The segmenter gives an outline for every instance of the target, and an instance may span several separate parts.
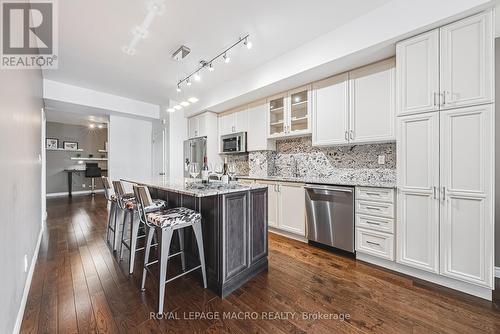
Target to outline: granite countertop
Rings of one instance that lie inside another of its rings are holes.
[[[239,179],[252,179],[274,181],[309,183],[335,185],[337,185],[372,187],[395,188],[396,186],[396,171],[391,169],[340,169],[331,175],[323,177],[307,177],[271,176],[238,176]]]
[[[251,190],[267,188],[267,185],[257,184],[245,184],[236,182],[232,182],[229,184],[225,184],[219,181],[210,181],[209,185],[202,184],[200,179],[197,179],[195,183],[189,179],[181,179],[173,180],[166,177],[158,177],[158,178],[147,180],[138,180],[120,179],[125,182],[126,182],[139,184],[154,188],[188,195],[198,197],[204,197]]]

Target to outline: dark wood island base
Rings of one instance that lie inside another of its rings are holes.
[[[193,195],[172,191],[146,183],[150,190],[152,197],[166,200],[169,207],[186,207],[200,212],[202,216],[202,227],[208,287],[218,295],[223,298],[244,284],[259,273],[268,269],[268,246],[267,231],[268,227],[267,188],[252,188],[213,195]],[[185,248],[188,267],[199,264],[195,237],[191,230],[187,229],[185,233]]]

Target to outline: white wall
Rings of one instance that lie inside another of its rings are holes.
[[[152,158],[152,125],[151,121],[119,116],[110,115],[109,132],[109,143],[108,162],[109,176],[111,180],[128,179],[140,181],[142,180],[146,181],[151,178],[152,170],[151,164]]]
[[[183,153],[183,143],[188,137],[188,126],[187,119],[182,111],[177,111],[173,113],[169,113],[168,126],[168,137],[169,167],[169,177],[172,179],[182,179],[184,176],[183,162],[184,158]]]
[[[158,119],[160,110],[158,105],[135,100],[115,95],[63,83],[44,79],[44,98],[47,99],[57,101],[94,108],[101,109],[116,113]]]
[[[15,327],[20,325],[31,278],[28,272],[24,272],[24,255],[28,257],[28,269],[33,264],[42,227],[41,174],[42,168],[40,159],[41,153],[41,110],[43,106],[42,77],[41,70],[2,70],[0,74],[0,173],[2,177],[2,189],[0,193],[0,268],[2,268],[0,278],[0,333],[12,333]]]

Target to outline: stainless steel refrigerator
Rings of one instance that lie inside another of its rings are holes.
[[[200,137],[198,138],[191,139],[184,141],[184,162],[183,160],[184,168],[184,177],[190,177],[189,172],[189,164],[194,163],[199,163],[200,172],[203,165],[203,160],[206,155],[207,145],[207,137]]]

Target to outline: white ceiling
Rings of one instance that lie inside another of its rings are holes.
[[[317,0],[301,1],[279,0],[222,0],[206,1],[184,0],[166,0],[166,12],[161,16],[156,17],[150,27],[148,38],[139,42],[136,56],[125,55],[121,50],[132,38],[131,29],[142,22],[147,13],[145,1],[133,0],[73,0],[59,2],[59,70],[45,70],[45,78],[157,104],[167,104],[169,99],[180,100],[190,96],[201,96],[225,82],[235,79],[254,68],[275,58],[384,4],[390,0]],[[241,47],[234,50],[230,64],[216,64],[216,71],[204,73],[202,83],[195,83],[178,95],[174,89],[179,78],[192,71],[200,60],[211,58],[247,32],[251,35],[254,47],[249,51]],[[182,43],[191,48],[191,54],[181,63],[172,60],[170,56]]]

